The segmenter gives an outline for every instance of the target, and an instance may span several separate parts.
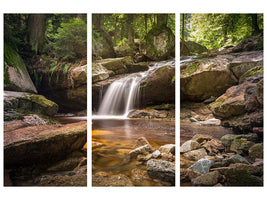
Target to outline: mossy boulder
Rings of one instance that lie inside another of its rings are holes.
[[[97,64],[101,64],[105,69],[109,71],[109,76],[115,76],[113,75],[128,73],[127,65],[128,66],[133,64],[133,60],[132,57],[128,56],[127,57],[117,58],[112,58],[100,60],[95,62]]]
[[[40,113],[45,115],[52,116],[56,114],[58,110],[58,105],[55,103],[47,99],[43,96],[29,93],[19,92],[8,91],[4,91],[4,102],[5,110],[12,109],[19,109],[32,112]]]
[[[37,93],[37,91],[30,77],[27,69],[24,63],[24,62],[20,56],[13,47],[6,43],[4,45],[4,89],[7,90],[11,90],[15,91],[26,92]]]
[[[165,60],[167,59],[175,56],[175,37],[170,28],[164,26],[162,27],[158,26],[154,26],[148,33],[146,39],[146,50],[145,54],[149,59],[157,61],[160,60]]]
[[[184,44],[184,48],[180,53],[181,56],[193,55],[200,54],[204,52],[207,52],[208,51],[206,47],[202,45],[201,45],[198,43],[191,41],[185,41]],[[182,45],[182,43],[180,43],[180,48]]]
[[[92,83],[93,83],[107,79],[109,77],[109,73],[107,69],[104,67],[103,67],[101,63],[92,63]]]
[[[263,159],[263,143],[259,143],[257,144],[256,144],[250,147],[249,150],[249,157],[253,159],[254,161],[256,158]]]

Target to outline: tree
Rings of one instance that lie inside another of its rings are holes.
[[[33,51],[37,54],[41,54],[44,46],[45,38],[46,17],[46,15],[44,14],[30,14],[29,17],[29,42],[31,46]]]

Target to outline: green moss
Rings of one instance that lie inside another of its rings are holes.
[[[4,67],[4,83],[5,85],[9,85],[11,83],[10,80],[8,69],[8,67],[5,62]]]
[[[173,84],[175,81],[175,77],[174,75],[171,81]]]
[[[253,76],[257,74],[263,74],[263,68],[262,66],[259,66],[255,67],[249,70],[244,74],[241,76],[240,81],[241,82],[243,82],[245,78]]]
[[[50,107],[55,105],[57,104],[45,98],[44,96],[40,95],[30,95],[29,97],[31,101],[40,105],[44,107]]]
[[[194,64],[187,68],[186,73],[193,74],[191,73],[195,72],[200,64],[201,63],[194,63]]]
[[[27,73],[27,70],[23,61],[19,54],[17,53],[13,47],[6,43],[4,43],[4,60],[8,65],[13,67],[17,69],[18,74],[20,74],[19,69],[23,70],[22,71],[22,72]]]

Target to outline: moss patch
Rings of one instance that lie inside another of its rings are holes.
[[[245,79],[245,78],[253,76],[259,74],[263,74],[263,66],[258,66],[256,67],[255,67],[249,70],[244,74],[241,76],[240,80],[241,84]]]
[[[191,74],[195,72],[200,64],[201,63],[194,63],[194,64],[188,67],[186,71],[186,73],[187,73]]]

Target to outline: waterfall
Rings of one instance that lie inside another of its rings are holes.
[[[128,76],[115,81],[109,86],[104,96],[99,108],[97,116],[93,116],[93,118],[101,118],[99,119],[107,118],[111,118],[126,119],[128,115],[132,110],[137,109],[139,104],[140,98],[139,99],[140,89],[140,85],[141,81],[154,71],[161,67],[168,65],[175,66],[174,61],[167,62],[166,61],[162,62],[156,63],[152,66],[146,71],[144,72],[133,73]]]

